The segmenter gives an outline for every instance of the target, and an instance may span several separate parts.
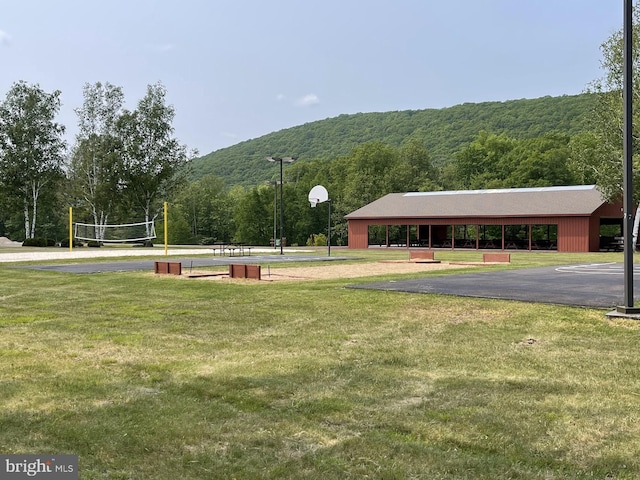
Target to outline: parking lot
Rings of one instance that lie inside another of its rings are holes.
[[[597,264],[571,265],[526,269],[471,273],[458,275],[432,276],[419,279],[381,282],[354,286],[351,288],[360,288],[413,293],[432,293],[461,296],[516,300],[531,302],[590,307],[608,309],[624,303],[624,274],[623,265],[619,263],[603,263]],[[634,299],[640,298],[640,289],[637,284],[640,279],[640,266],[634,266]]]

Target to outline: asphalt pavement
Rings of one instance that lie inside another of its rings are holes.
[[[433,276],[410,280],[377,282],[369,284],[355,285],[349,288],[372,289],[413,293],[430,293],[460,296],[515,300],[530,302],[589,307],[608,309],[624,303],[624,270],[622,264],[613,263],[603,264],[571,265],[525,269]],[[636,266],[634,273],[634,301],[640,298],[640,290],[637,285],[640,280],[640,267]]]
[[[336,257],[305,255],[265,255],[208,257],[180,258],[169,257],[152,259],[143,259],[119,261],[111,261],[84,263],[40,265],[35,264],[18,266],[14,268],[21,268],[61,272],[81,274],[115,272],[146,271],[154,271],[154,265],[155,261],[181,262],[183,271],[193,268],[224,266],[231,264],[258,264],[263,265],[292,262],[330,261],[345,260],[345,257]]]

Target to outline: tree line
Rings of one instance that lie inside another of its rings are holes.
[[[66,207],[73,206],[79,217],[97,225],[134,222],[160,216],[163,201],[170,202],[169,242],[179,244],[231,242],[266,245],[279,234],[278,165],[269,167],[265,154],[253,150],[250,155],[268,173],[249,184],[242,182],[229,185],[222,175],[193,172],[201,165],[175,137],[172,125],[175,110],[165,102],[166,90],[161,84],[150,85],[134,111],[125,110],[123,90],[108,83],[85,85],[83,106],[77,109],[79,132],[70,149],[63,140],[64,127],[54,120],[60,107],[60,92],[45,93],[38,85],[16,82],[0,106],[0,234],[18,240],[35,237],[66,238]],[[615,32],[602,46],[605,76],[589,86],[589,104],[583,129],[529,129],[537,134],[515,135],[498,128],[480,128],[454,151],[449,162],[440,162],[432,147],[414,127],[389,142],[371,138],[365,121],[360,139],[345,153],[304,158],[284,167],[284,231],[289,245],[322,240],[327,227],[327,213],[323,204],[311,209],[306,196],[314,185],[326,186],[332,203],[332,245],[348,243],[345,215],[390,192],[551,186],[596,183],[606,200],[618,200],[621,194],[622,158],[622,32]],[[634,102],[640,102],[640,45],[634,46]],[[584,112],[578,114],[580,121],[558,108],[557,113],[567,125],[582,125]],[[634,40],[640,44],[640,14],[638,8],[634,9]],[[273,143],[259,149],[267,154],[291,155],[291,151],[278,150]],[[439,126],[442,143],[447,141],[447,124]],[[337,130],[324,141],[339,140],[344,133]],[[637,204],[640,194],[640,182],[636,178],[634,196]],[[640,125],[640,112],[635,109],[633,126]],[[638,163],[640,149],[634,142],[634,163]],[[406,125],[400,112],[395,112],[399,125]],[[308,145],[316,145],[312,134],[305,139]],[[253,162],[242,167],[253,172]]]
[[[345,215],[391,192],[551,186],[577,184],[581,179],[569,159],[571,137],[566,135],[550,134],[538,138],[519,140],[508,136],[483,131],[469,144],[459,150],[453,163],[444,167],[435,166],[423,141],[410,137],[398,147],[378,142],[368,142],[353,148],[349,154],[332,159],[300,160],[284,166],[283,180],[285,235],[288,244],[305,245],[317,240],[324,241],[328,225],[326,204],[320,204],[315,208],[309,208],[308,193],[317,184],[327,187],[332,204],[332,245],[344,245],[348,243]],[[277,164],[272,179],[250,187],[238,185],[227,188],[221,177],[205,175],[178,192],[172,201],[173,211],[170,222],[170,243],[208,243],[233,240],[256,245],[266,245],[279,235],[279,172]],[[274,215],[277,227],[274,233]]]
[[[67,238],[67,209],[73,205],[76,220],[101,226],[162,218],[162,205],[166,200],[170,204],[169,242],[179,244],[205,244],[234,241],[267,246],[279,233],[279,171],[272,166],[271,179],[251,186],[238,185],[228,186],[221,177],[209,174],[189,181],[192,153],[173,136],[174,109],[165,103],[166,89],[160,84],[150,85],[134,111],[124,110],[124,95],[121,88],[108,83],[86,84],[83,91],[84,103],[77,111],[78,129],[74,144],[68,150],[62,138],[65,128],[54,120],[60,106],[60,92],[46,93],[38,86],[18,81],[8,93],[0,108],[0,183],[2,187],[0,225],[0,234],[19,240],[36,237],[47,237],[58,241]],[[426,144],[415,136],[409,136],[398,146],[372,141],[357,145],[347,155],[298,161],[284,167],[284,214],[286,243],[300,245],[327,240],[327,207],[309,208],[308,193],[314,185],[322,184],[328,189],[332,203],[332,243],[339,245],[348,242],[345,215],[390,192],[571,184],[579,180],[568,164],[569,136],[553,134],[531,139],[516,139],[506,135],[480,131],[474,140],[459,150],[453,163],[443,166],[435,165]]]
[[[96,225],[97,239],[103,239],[105,225],[133,218],[148,220],[157,214],[157,205],[180,185],[184,176],[184,168],[190,157],[186,147],[173,137],[174,108],[166,103],[166,88],[160,83],[148,86],[145,95],[134,110],[125,110],[123,89],[108,83],[86,84],[83,91],[83,105],[76,110],[79,132],[70,148],[63,139],[65,127],[55,120],[61,106],[60,91],[46,92],[39,86],[20,81],[12,85],[0,107],[0,234],[18,240],[38,238],[64,239],[67,207],[74,207],[78,219]]]

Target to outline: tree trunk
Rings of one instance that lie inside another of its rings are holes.
[[[632,246],[634,251],[637,249],[638,233],[640,225],[640,204],[639,202],[636,212],[634,220],[632,239]]]
[[[150,211],[150,200],[148,199],[146,200],[145,209],[145,230],[147,238],[151,238],[151,228],[149,223]]]
[[[25,197],[24,202],[24,211],[25,233],[25,238],[30,239],[28,238],[33,238],[29,235],[31,235],[30,220],[28,204],[28,203]]]
[[[35,182],[32,185],[32,193],[33,207],[31,225],[31,234],[30,238],[34,238],[35,236],[36,223],[37,213],[37,205],[39,194],[39,186],[37,186]]]
[[[95,239],[100,242],[104,241],[106,230],[107,219],[108,215],[107,215],[102,211],[98,212],[94,205],[92,208],[92,215],[94,219]]]

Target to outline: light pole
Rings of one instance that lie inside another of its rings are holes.
[[[284,222],[283,197],[283,162],[290,163],[294,162],[296,159],[296,157],[266,157],[267,161],[272,162],[279,162],[280,166],[280,254],[283,255],[283,244],[284,232],[283,228]],[[274,240],[275,243],[275,237]]]
[[[265,183],[274,186],[274,203],[273,226],[273,235],[272,237],[274,249],[278,248],[277,247],[276,237],[277,235],[277,189],[278,181],[270,181]]]

